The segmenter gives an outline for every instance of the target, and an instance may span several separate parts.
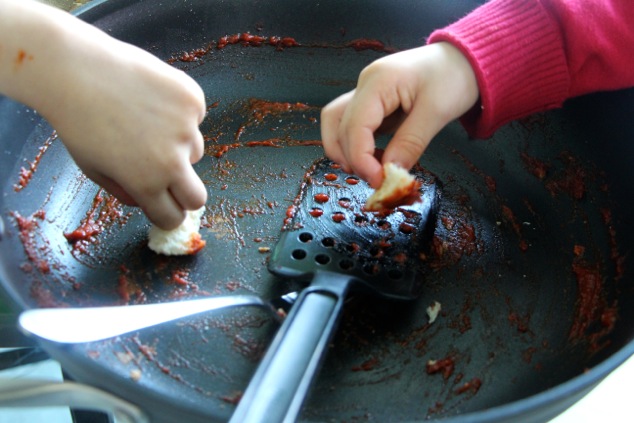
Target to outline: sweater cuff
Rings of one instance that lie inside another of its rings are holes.
[[[478,138],[489,138],[499,127],[511,121],[539,111],[560,107],[569,94],[570,81],[561,34],[552,18],[538,1],[514,0],[494,0],[478,8],[462,19],[441,30],[433,31],[427,43],[446,41],[457,47],[469,60],[474,70],[479,85],[480,103],[461,118],[461,122],[471,136]]]

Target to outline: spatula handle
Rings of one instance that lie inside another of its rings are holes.
[[[338,322],[344,299],[350,281],[349,277],[329,272],[317,272],[310,287],[304,290],[279,330],[258,368],[230,421],[234,423],[255,423],[294,422],[322,361],[323,354]]]

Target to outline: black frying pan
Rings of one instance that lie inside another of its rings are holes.
[[[631,177],[634,92],[624,91],[574,100],[560,110],[508,125],[489,140],[470,140],[459,125],[453,123],[439,135],[420,162],[443,182],[443,199],[430,258],[435,267],[419,300],[407,307],[360,297],[350,300],[319,377],[300,417],[307,421],[374,419],[380,421],[439,419],[481,421],[546,420],[574,402],[632,353],[633,302],[629,253],[634,240],[628,182]],[[82,18],[173,63],[200,82],[212,107],[202,129],[208,140],[206,157],[196,166],[210,192],[203,235],[208,245],[197,257],[169,259],[154,255],[146,247],[147,220],[137,211],[118,207],[81,175],[58,140],[51,140],[52,129],[35,113],[4,98],[0,103],[0,219],[0,275],[4,288],[20,308],[170,301],[186,297],[249,292],[271,299],[297,286],[268,274],[266,247],[273,247],[306,168],[324,153],[319,145],[319,108],[337,95],[354,87],[360,69],[391,51],[420,45],[431,30],[458,18],[477,5],[477,1],[326,1],[300,3],[289,1],[213,1],[166,2],[150,1],[100,1],[82,11]],[[155,421],[227,421],[278,326],[255,310],[241,310],[195,318],[103,342],[67,347],[43,345],[75,379],[114,393],[144,408]],[[102,232],[78,247],[63,237],[95,210],[113,212]],[[222,36],[246,33],[293,38],[300,46],[245,46],[239,43],[215,49]],[[425,308],[435,300],[443,305],[437,321],[429,325]],[[32,178],[20,186],[20,168],[36,163]],[[595,292],[588,288],[588,280],[599,281]]]

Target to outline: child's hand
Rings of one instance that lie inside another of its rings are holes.
[[[43,104],[39,109],[56,130],[70,153],[86,175],[128,205],[139,205],[152,222],[163,229],[172,229],[183,221],[186,210],[196,210],[205,204],[207,196],[206,188],[190,164],[199,161],[204,152],[203,137],[198,127],[205,115],[205,101],[203,91],[193,79],[146,52],[106,36],[101,32],[83,28],[83,33],[75,40],[71,51],[59,58],[66,65],[53,77],[58,88],[51,87],[48,94],[53,104]]]
[[[375,188],[381,185],[383,177],[382,166],[374,155],[375,145],[374,134],[379,128],[397,124],[398,128],[383,155],[383,163],[394,162],[409,170],[416,163],[434,136],[449,122],[461,116],[475,105],[479,96],[475,75],[467,59],[452,45],[442,42],[394,54],[373,62],[362,71],[356,89],[337,98],[322,110],[321,119],[322,138],[326,154],[349,171],[368,181]]]

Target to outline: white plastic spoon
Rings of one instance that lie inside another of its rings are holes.
[[[276,310],[271,303],[256,296],[248,295],[236,295],[234,296],[222,296],[175,302],[137,305],[76,308],[53,308],[33,309],[22,312],[19,317],[18,322],[20,327],[26,334],[61,343],[81,343],[101,340],[192,315],[216,309],[239,306],[258,306],[269,310],[279,318]],[[281,297],[291,304],[296,294],[292,293],[288,299]]]

